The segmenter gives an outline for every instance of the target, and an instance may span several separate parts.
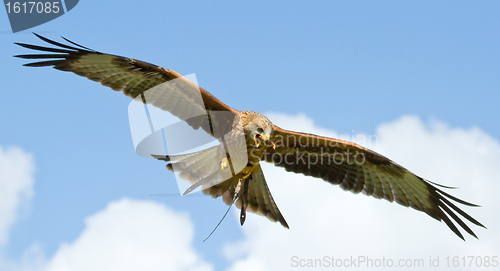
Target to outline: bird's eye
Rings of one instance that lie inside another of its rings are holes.
[[[259,133],[263,133],[264,131],[262,127],[258,127],[257,132]]]

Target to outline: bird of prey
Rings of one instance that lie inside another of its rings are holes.
[[[264,115],[250,111],[241,111],[231,108],[203,89],[183,77],[177,72],[138,60],[99,52],[77,44],[64,38],[70,45],[59,43],[36,34],[38,38],[56,47],[46,47],[20,43],[16,44],[29,49],[40,51],[45,54],[33,54],[15,55],[20,58],[39,60],[25,65],[31,67],[49,67],[83,76],[140,101],[168,112],[185,122],[195,130],[203,131],[224,143],[201,151],[179,155],[153,155],[156,159],[167,161],[167,168],[193,184],[186,193],[201,185],[202,192],[216,198],[221,197],[226,204],[234,204],[241,209],[240,220],[242,226],[248,211],[261,215],[288,228],[288,224],[272,198],[259,162],[264,161],[291,172],[322,179],[354,194],[360,193],[392,202],[424,212],[438,221],[443,221],[459,238],[466,240],[452,220],[468,233],[477,238],[475,234],[457,214],[479,227],[484,226],[455,205],[452,201],[468,206],[479,206],[454,197],[441,189],[449,187],[433,183],[418,176],[391,160],[375,152],[354,143],[333,138],[285,130],[275,125]],[[228,153],[226,148],[242,143],[245,151],[243,157]],[[177,82],[168,87],[155,89],[159,85],[173,80]],[[203,117],[188,112],[209,112]],[[211,112],[222,112],[225,117],[218,118]],[[243,143],[231,139],[238,136],[243,137]],[[224,172],[230,172],[227,178],[221,178]],[[245,160],[245,165],[237,165]],[[147,90],[151,93],[145,97]]]

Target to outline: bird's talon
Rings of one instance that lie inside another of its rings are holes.
[[[251,175],[251,171],[249,171],[249,172],[245,174],[244,172],[244,176],[241,178],[246,179]]]

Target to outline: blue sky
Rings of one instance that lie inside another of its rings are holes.
[[[500,3],[495,1],[472,2],[468,1],[279,1],[272,3],[265,1],[192,1],[178,2],[162,1],[133,2],[111,1],[82,1],[66,15],[29,30],[12,35],[6,13],[0,11],[0,72],[3,84],[0,126],[0,146],[5,150],[13,145],[32,155],[35,170],[32,176],[34,195],[23,204],[8,232],[8,240],[1,249],[4,261],[16,263],[21,261],[27,249],[35,244],[48,263],[60,249],[61,243],[72,244],[88,226],[85,219],[105,209],[107,205],[125,198],[140,202],[153,202],[188,215],[194,228],[192,246],[200,258],[216,269],[243,270],[237,263],[247,258],[257,258],[248,239],[261,233],[253,221],[270,223],[262,217],[248,216],[248,228],[240,227],[235,214],[224,221],[208,242],[202,243],[224,213],[227,206],[220,201],[197,194],[186,197],[171,196],[178,192],[174,176],[166,170],[162,162],[140,157],[134,153],[128,122],[127,109],[130,100],[123,95],[78,76],[48,68],[22,68],[24,61],[12,55],[30,53],[12,42],[43,44],[31,31],[59,41],[61,36],[98,51],[130,57],[153,63],[186,75],[195,73],[199,84],[227,104],[237,109],[273,114],[287,128],[352,135],[360,133],[380,136],[381,152],[418,174],[437,182],[477,192],[456,191],[457,195],[484,206],[492,198],[491,204],[471,213],[488,226],[489,230],[477,230],[480,240],[463,243],[442,225],[419,213],[411,219],[428,220],[433,230],[417,228],[413,235],[430,235],[438,228],[451,239],[428,238],[436,243],[454,240],[449,248],[461,246],[459,257],[473,247],[490,248],[483,253],[500,253],[499,247],[483,243],[500,238],[496,225],[486,224],[499,201],[492,196],[495,179],[483,171],[500,166],[495,155],[500,137],[500,128],[498,124],[500,93]],[[299,189],[277,187],[273,191],[271,175],[282,180],[297,178],[292,173],[269,174],[267,180],[280,208],[284,211],[287,200],[280,202],[275,194],[290,193]],[[367,200],[366,206],[390,206],[407,213],[415,212],[362,196],[351,196],[347,196],[355,202]],[[340,200],[346,193],[335,187],[326,186],[334,207],[345,208]],[[443,157],[439,150],[420,153],[427,145],[458,150],[468,140],[475,140],[467,147]],[[321,233],[302,232],[298,226],[294,233],[300,241]],[[335,225],[341,231],[349,227],[341,222],[354,218],[337,215]],[[246,243],[237,256],[229,257],[227,249]],[[308,201],[320,195],[297,195],[294,199]],[[401,253],[407,245],[402,243],[388,252]],[[451,178],[456,170],[466,170],[457,179]],[[306,177],[305,185],[323,182]],[[484,178],[480,180],[464,178],[467,173]],[[475,157],[470,165],[459,157]],[[399,217],[388,215],[390,225]],[[396,148],[391,150],[391,134]],[[273,224],[278,234],[284,230]],[[271,243],[278,247],[286,245],[277,242]],[[293,216],[294,209],[284,215]],[[414,256],[410,250],[404,257]]]

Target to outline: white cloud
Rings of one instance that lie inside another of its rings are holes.
[[[28,205],[34,194],[34,179],[33,175],[35,170],[33,156],[17,147],[12,147],[4,148],[0,145],[0,251],[2,252],[7,245],[9,240],[9,232],[15,223],[27,210]],[[5,258],[3,254],[0,254],[0,270],[36,270],[43,262],[43,258],[37,246],[33,244],[24,254],[20,262],[13,262]]]
[[[192,246],[194,231],[192,223],[187,214],[176,212],[165,206],[154,202],[133,200],[124,198],[118,201],[112,202],[103,210],[91,216],[86,219],[86,227],[77,239],[71,243],[63,243],[50,260],[46,260],[43,251],[37,244],[33,244],[25,250],[21,258],[14,261],[6,259],[0,254],[0,270],[11,270],[24,271],[43,270],[50,271],[91,270],[95,271],[104,270],[189,270],[196,271],[213,270],[212,266],[204,261],[196,252]],[[0,253],[7,246],[9,231],[27,206],[34,193],[33,187],[34,181],[33,175],[35,166],[31,155],[16,147],[4,149],[0,146]]]
[[[75,241],[69,244],[62,244],[47,266],[47,271],[91,270],[95,271],[104,270],[118,270],[122,271],[131,270],[212,270],[211,265],[203,261],[193,248],[192,243],[194,232],[192,223],[186,214],[176,212],[165,206],[154,202],[133,200],[124,198],[118,201],[112,202],[103,210],[87,218],[85,229]]]
[[[484,206],[480,208],[465,207],[461,208],[491,229],[487,230],[471,225],[479,240],[465,234],[466,243],[460,239],[442,223],[435,220],[423,213],[389,202],[346,192],[321,180],[286,172],[269,164],[263,164],[266,179],[277,204],[290,226],[290,231],[257,215],[250,215],[242,228],[244,239],[228,245],[225,249],[226,255],[233,263],[229,270],[274,270],[297,269],[292,266],[301,259],[323,259],[324,256],[346,259],[361,256],[368,257],[373,260],[391,259],[396,266],[399,259],[423,259],[425,267],[429,267],[430,257],[440,257],[440,270],[447,268],[445,256],[499,256],[500,231],[494,227],[500,223],[497,212],[500,206],[495,194],[499,190],[496,171],[500,166],[500,148],[498,142],[477,128],[463,129],[449,127],[436,121],[425,124],[418,117],[405,116],[393,122],[380,125],[377,130],[378,145],[372,148],[421,176],[435,182],[462,188],[448,191],[461,198]],[[272,121],[281,127],[326,135],[336,135],[335,131],[315,126],[312,120],[303,115],[293,116],[266,113]]]
[[[317,259],[324,260],[324,256],[345,259],[364,257],[372,260],[391,259],[396,266],[399,259],[423,259],[425,267],[429,268],[429,259],[440,256],[440,270],[447,268],[445,256],[499,256],[500,231],[494,227],[500,223],[497,213],[500,205],[495,193],[499,189],[495,170],[500,166],[500,147],[498,142],[477,128],[462,129],[449,127],[437,121],[425,123],[416,117],[406,116],[377,128],[377,145],[370,147],[429,180],[446,185],[462,187],[457,190],[450,190],[452,195],[484,206],[480,208],[462,208],[490,228],[486,230],[470,225],[480,239],[476,240],[464,232],[467,242],[462,241],[442,223],[436,221],[425,214],[387,201],[345,192],[321,180],[286,172],[269,164],[262,164],[271,191],[291,229],[287,230],[259,216],[250,215],[242,228],[243,239],[227,245],[223,250],[231,263],[229,270],[274,270],[297,269],[292,266],[302,259]],[[103,210],[87,218],[85,228],[75,241],[62,244],[44,268],[48,271],[91,270],[213,270],[212,265],[204,260],[193,248],[193,226],[189,217],[158,203],[134,200],[125,198],[111,203]],[[20,207],[33,195],[33,164],[31,156],[16,148],[0,149],[0,245],[6,245],[9,230],[18,217]],[[316,125],[305,115],[267,114],[273,122],[284,128],[337,137],[336,132]],[[17,270],[38,270],[46,263],[38,246],[34,245],[25,252],[26,263],[9,264]],[[233,216],[234,223],[239,223],[239,216]]]
[[[22,211],[23,207],[27,207],[28,202],[32,198],[34,193],[33,189],[34,181],[33,174],[35,169],[32,155],[17,147],[10,147],[5,149],[0,146],[0,248],[5,246],[8,241],[8,235],[11,228],[15,222],[19,217],[20,211]]]

